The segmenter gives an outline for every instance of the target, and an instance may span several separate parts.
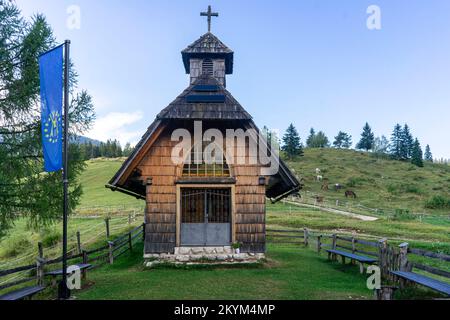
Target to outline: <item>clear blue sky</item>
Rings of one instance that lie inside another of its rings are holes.
[[[169,104],[188,84],[188,76],[184,74],[180,51],[206,32],[206,19],[198,16],[210,3],[220,14],[220,18],[213,18],[213,32],[235,52],[234,74],[228,77],[228,89],[253,116],[257,124],[283,131],[292,121],[299,130],[303,141],[311,127],[322,130],[332,139],[340,129],[349,132],[357,142],[364,123],[368,121],[377,135],[390,135],[395,123],[408,123],[423,145],[430,144],[435,157],[450,157],[450,1],[446,0],[340,0],[265,1],[211,0],[152,0],[93,0],[16,0],[26,16],[39,12],[44,13],[53,27],[59,42],[67,38],[72,40],[72,56],[80,76],[80,87],[88,90],[93,95],[99,122],[89,136],[100,139],[114,138],[135,143],[160,110]],[[366,26],[368,5],[377,4],[381,10],[382,30],[368,30]],[[69,30],[66,25],[68,5],[78,5],[81,10],[81,30]]]

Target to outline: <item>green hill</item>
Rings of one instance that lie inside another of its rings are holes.
[[[414,213],[428,213],[448,215],[450,209],[431,209],[424,206],[433,196],[439,195],[446,199],[450,199],[450,166],[439,164],[426,164],[424,168],[420,168],[408,163],[384,159],[378,159],[366,153],[349,150],[325,149],[306,149],[304,157],[287,163],[299,177],[303,178],[305,186],[302,195],[307,198],[317,195],[323,196],[326,203],[334,204],[338,200],[342,203],[349,203],[353,205],[375,209],[386,210],[406,209]],[[143,208],[144,202],[129,196],[106,189],[105,185],[118,170],[124,159],[95,159],[87,162],[87,168],[81,177],[84,194],[81,200],[80,208],[89,208],[102,206],[111,207]],[[329,183],[329,191],[321,191],[322,183],[316,181],[316,168],[320,168],[322,177]],[[349,189],[357,193],[357,199],[345,199],[344,191]],[[345,187],[339,192],[334,191],[334,186],[337,182]]]
[[[373,209],[386,209],[390,210],[405,209],[415,213],[423,213],[446,214],[450,213],[450,208],[432,209],[426,208],[425,204],[435,196],[440,196],[448,202],[450,198],[450,165],[426,163],[423,169],[406,162],[397,161],[386,159],[378,159],[368,153],[351,150],[325,149],[305,149],[305,156],[287,164],[304,180],[305,187],[302,193],[307,196],[317,195],[323,196],[325,200],[334,203],[338,200],[342,202],[349,202]],[[321,174],[329,186],[329,191],[321,190],[323,182],[316,182],[316,168],[321,169]],[[357,195],[357,199],[353,200],[345,199],[345,190],[353,190]],[[333,186],[338,183],[345,187],[340,191],[336,192]]]
[[[83,189],[83,195],[81,199],[81,203],[78,209],[80,211],[85,211],[88,209],[98,209],[119,208],[124,207],[127,209],[143,209],[145,202],[119,192],[113,192],[109,189],[105,188],[105,186],[119,169],[125,159],[108,159],[100,158],[87,161],[87,168],[81,176],[80,179]]]

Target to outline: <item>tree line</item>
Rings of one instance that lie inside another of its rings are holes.
[[[403,126],[396,124],[389,140],[383,135],[377,138],[367,122],[363,127],[360,139],[355,146],[355,150],[363,150],[382,157],[386,156],[398,161],[408,161],[419,167],[424,167],[424,161],[433,162],[433,157],[430,146],[427,144],[424,153],[418,138],[412,135],[410,128],[407,124]],[[317,131],[312,127],[306,140],[306,146],[302,142],[299,133],[293,124],[290,124],[281,140],[281,149],[289,160],[304,155],[303,148],[328,148],[349,149],[353,146],[352,136],[343,131],[339,131],[332,144],[323,131]],[[264,130],[268,131],[266,126]]]
[[[82,160],[88,160],[102,157],[105,158],[110,158],[127,157],[131,155],[133,149],[128,142],[122,150],[121,143],[117,140],[113,140],[109,139],[106,143],[102,142],[97,144],[90,141],[80,144],[79,145]]]

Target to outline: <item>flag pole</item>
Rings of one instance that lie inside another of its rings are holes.
[[[65,40],[65,58],[64,81],[64,124],[63,167],[63,251],[62,272],[63,270],[62,280],[59,286],[59,299],[66,299],[70,298],[70,291],[67,286],[67,230],[69,206],[68,201],[68,187],[69,183],[68,178],[68,146],[69,144],[68,139],[69,117],[68,118],[69,110],[69,82],[70,52],[70,40]]]

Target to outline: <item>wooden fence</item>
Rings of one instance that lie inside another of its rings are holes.
[[[78,252],[74,254],[69,254],[67,257],[68,264],[92,264],[94,268],[107,263],[113,264],[116,259],[128,251],[132,251],[134,246],[139,239],[144,239],[145,233],[145,223],[122,235],[113,241],[109,241],[104,245],[94,249],[88,250],[83,248],[80,239],[79,233],[77,233],[78,246],[77,247]],[[46,272],[50,271],[59,267],[63,259],[63,256],[53,259],[44,259],[44,250],[40,242],[38,245],[38,255],[36,259],[36,263],[17,267],[0,271],[0,279],[18,273],[27,272],[27,275],[21,279],[8,281],[0,285],[0,290],[6,289],[26,283],[34,281],[39,285],[43,285],[45,281]]]
[[[343,250],[355,254],[377,258],[382,276],[386,279],[395,280],[389,271],[411,271],[413,268],[439,276],[447,278],[450,278],[450,266],[445,262],[450,262],[450,255],[428,251],[421,249],[410,248],[408,243],[403,243],[399,245],[390,245],[387,238],[383,238],[373,241],[358,238],[355,236],[347,236],[335,234],[326,234],[305,228],[301,229],[266,229],[267,242],[280,245],[296,245],[313,248],[319,253],[326,249]],[[426,261],[415,261],[412,255],[422,257]],[[439,265],[429,265],[434,263]]]

